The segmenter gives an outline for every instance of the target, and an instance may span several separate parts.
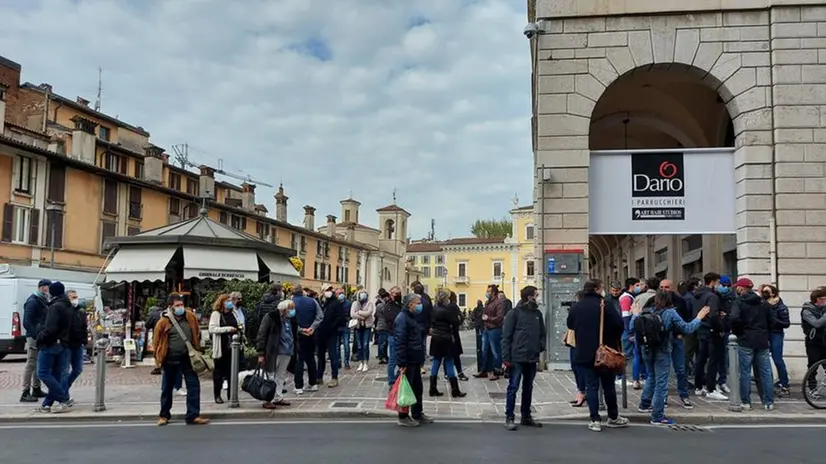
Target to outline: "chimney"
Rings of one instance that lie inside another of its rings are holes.
[[[316,209],[314,207],[307,205],[303,207],[305,212],[304,221],[304,227],[309,230],[314,230],[314,214]]]
[[[76,102],[81,105],[88,107],[90,102],[90,101],[79,96],[76,98]]]
[[[72,131],[71,156],[74,158],[95,166],[96,158],[96,141],[95,128],[98,124],[86,118],[75,116],[70,120],[75,124]]]
[[[288,197],[284,193],[283,184],[280,184],[277,192],[275,196],[276,204],[276,220],[284,222],[287,222],[287,203]]]
[[[144,171],[144,180],[157,184],[163,184],[164,163],[165,165],[163,149],[154,145],[150,145],[145,148]]]
[[[0,135],[1,137],[4,133],[5,110],[6,106],[5,100],[6,98],[6,94],[8,87],[0,82]]]
[[[332,215],[328,215],[326,216],[327,220],[326,228],[327,230],[327,234],[332,237],[335,237],[336,233],[336,216]]]
[[[214,174],[216,172],[210,166],[202,165],[198,167],[200,171],[199,184],[199,192],[202,197],[216,198]]]
[[[255,207],[255,190],[256,186],[249,183],[245,182],[241,184],[242,190],[242,208],[249,210],[253,210]]]

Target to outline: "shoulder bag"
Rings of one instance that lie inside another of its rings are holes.
[[[609,371],[617,373],[624,373],[626,361],[624,354],[619,351],[604,344],[604,328],[605,304],[603,299],[600,303],[599,347],[596,352],[595,361],[595,368]]]
[[[201,374],[208,371],[212,371],[214,368],[214,361],[210,358],[205,357],[202,353],[194,348],[189,340],[184,333],[171,310],[168,315],[170,321],[179,335],[185,342],[192,367],[196,374]]]

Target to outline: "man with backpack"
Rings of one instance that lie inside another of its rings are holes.
[[[692,333],[700,327],[702,319],[708,315],[710,308],[703,307],[692,322],[686,323],[675,310],[671,293],[658,290],[652,298],[653,304],[643,308],[635,307],[631,322],[637,344],[641,346],[643,357],[648,373],[638,409],[641,413],[651,413],[651,425],[674,425],[674,421],[664,416],[665,401],[668,391],[668,383],[671,367],[672,340],[675,333]]]

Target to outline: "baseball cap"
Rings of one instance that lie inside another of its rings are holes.
[[[730,286],[732,285],[732,281],[730,277],[726,275],[722,275],[720,279],[720,284],[724,286]]]
[[[53,282],[47,279],[41,279],[38,284],[37,286],[38,288],[41,287],[45,286],[47,287],[51,285],[52,283]]]
[[[736,287],[753,288],[754,284],[752,280],[748,278],[742,277],[744,278],[740,278],[735,282],[734,286]]]

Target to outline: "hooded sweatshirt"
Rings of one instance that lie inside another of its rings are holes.
[[[821,346],[826,346],[826,307],[814,305],[808,302],[802,305],[801,318],[801,326],[803,330],[806,344]]]
[[[737,296],[732,305],[730,320],[733,332],[738,338],[738,344],[742,347],[754,350],[768,350],[770,346],[769,332],[776,324],[773,312],[769,304],[764,301],[762,297],[752,292],[741,295]]]

